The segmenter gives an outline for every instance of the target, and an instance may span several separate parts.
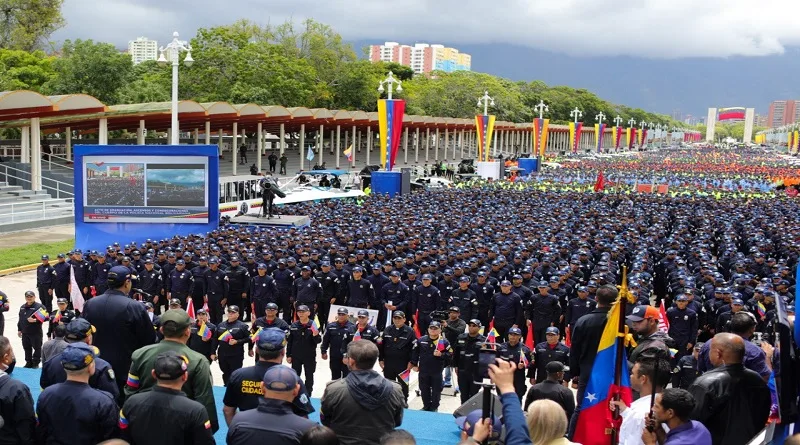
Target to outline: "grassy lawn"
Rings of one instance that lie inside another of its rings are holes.
[[[57,260],[56,255],[60,253],[65,253],[72,249],[74,245],[74,239],[50,243],[42,243],[28,244],[20,247],[4,248],[0,249],[0,269],[7,269],[41,262],[41,255],[46,254],[50,256],[51,264],[55,264]]]

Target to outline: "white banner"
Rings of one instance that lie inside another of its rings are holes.
[[[368,324],[373,326],[377,328],[377,322],[379,314],[378,310],[371,309],[367,309],[345,306],[337,305],[333,304],[335,305],[331,305],[328,318],[327,323],[329,323],[337,321],[337,314],[339,308],[346,308],[349,312],[348,316],[350,321],[357,324],[357,314],[359,310],[367,310],[369,313],[369,319]]]
[[[80,311],[78,312],[83,312],[84,305],[85,301],[83,295],[79,286],[78,285],[75,277],[74,268],[70,264],[70,295],[72,304],[74,309]]]

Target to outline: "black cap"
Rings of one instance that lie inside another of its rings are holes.
[[[337,314],[340,315],[349,315],[349,313],[348,309],[344,307],[340,307],[339,309],[338,307]]]
[[[310,312],[310,310],[308,306],[306,305],[298,305],[296,309],[297,312]]]
[[[360,317],[369,317],[369,312],[366,310],[362,309],[358,311],[357,316]]]
[[[73,342],[81,341],[85,339],[96,331],[89,321],[83,318],[76,318],[66,325],[66,329],[65,340]]]
[[[174,351],[168,351],[159,354],[156,358],[153,365],[156,378],[160,380],[176,380],[187,372],[189,360],[185,355],[180,355]]]
[[[176,298],[173,298],[169,300],[169,306],[182,306],[182,304],[180,300]]]
[[[405,315],[403,311],[395,311],[393,314],[393,318],[405,318]]]
[[[559,372],[563,372],[565,369],[565,367],[563,363],[554,360],[550,362],[546,365],[545,369],[547,373],[552,374]]]
[[[122,286],[126,281],[130,279],[131,274],[129,268],[124,266],[113,266],[109,271],[107,275],[107,283],[111,286],[116,288]]]
[[[239,307],[236,305],[231,305],[227,307],[228,311],[228,312],[232,312],[239,313]]]
[[[58,298],[56,301],[57,304],[67,304],[68,302],[69,301],[65,298]]]
[[[266,307],[264,308],[267,310],[273,310],[277,311],[279,309],[277,304],[275,303],[267,303]]]

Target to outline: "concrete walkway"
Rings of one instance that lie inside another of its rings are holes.
[[[32,229],[14,232],[4,233],[0,237],[0,248],[4,248],[17,247],[31,244],[64,241],[74,238],[75,234],[74,224],[66,224],[42,228]]]

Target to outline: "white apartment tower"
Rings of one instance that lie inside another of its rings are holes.
[[[129,41],[128,49],[128,53],[131,57],[134,65],[145,61],[152,60],[157,60],[158,56],[158,46],[157,41],[148,39],[145,37],[139,37],[135,40]]]

